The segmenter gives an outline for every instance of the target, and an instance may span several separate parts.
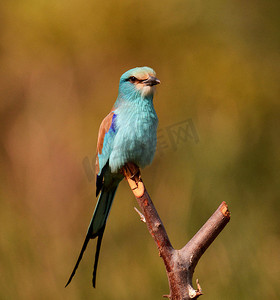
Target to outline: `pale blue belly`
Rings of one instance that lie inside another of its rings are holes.
[[[117,110],[118,130],[114,140],[113,147],[109,160],[109,164],[112,172],[117,172],[126,162],[135,162],[141,169],[151,163],[155,154],[157,138],[157,128],[158,120],[153,107],[153,106],[147,109],[138,111],[133,111],[133,113],[123,111],[119,112]]]

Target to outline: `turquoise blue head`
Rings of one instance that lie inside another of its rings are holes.
[[[132,99],[140,97],[143,98],[152,99],[155,91],[155,86],[161,82],[156,78],[156,73],[152,68],[146,67],[137,67],[132,69],[131,69],[126,72],[121,76],[119,86],[119,97],[124,98],[128,98]]]

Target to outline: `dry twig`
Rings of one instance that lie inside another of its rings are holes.
[[[197,289],[193,289],[192,281],[194,270],[200,258],[206,250],[230,220],[230,213],[224,201],[195,235],[182,249],[178,250],[174,249],[171,244],[162,222],[150,198],[141,178],[139,168],[135,165],[131,163],[125,166],[122,171],[130,186],[143,213],[138,212],[142,220],[144,219],[149,231],[157,245],[159,253],[163,260],[165,265],[169,283],[170,295],[163,295],[172,300],[178,300],[197,299],[202,293],[201,286],[196,279]]]

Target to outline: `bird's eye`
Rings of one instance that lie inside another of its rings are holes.
[[[133,76],[131,76],[130,78],[129,76],[129,81],[133,83],[137,80],[137,78]]]

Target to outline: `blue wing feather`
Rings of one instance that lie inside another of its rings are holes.
[[[100,126],[98,138],[96,158],[96,197],[102,189],[103,183],[103,170],[107,163],[111,154],[113,147],[114,140],[117,132],[117,128],[116,124],[117,116],[112,110],[103,120]]]

